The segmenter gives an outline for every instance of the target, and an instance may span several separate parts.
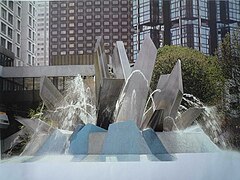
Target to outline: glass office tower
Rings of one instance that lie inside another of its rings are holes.
[[[133,23],[134,31],[133,35],[134,53],[134,59],[135,61],[145,34],[150,34],[157,48],[163,45],[178,45],[190,47],[200,51],[206,54],[214,54],[219,43],[220,43],[227,32],[231,34],[240,26],[240,2],[233,0],[224,1],[220,0],[215,1],[203,0],[171,0],[167,1],[163,0],[133,0]]]
[[[156,47],[158,47],[162,45],[163,40],[163,36],[161,28],[162,21],[162,17],[161,15],[162,13],[161,2],[157,0],[133,0],[133,25],[134,29],[133,38],[133,48],[134,60],[136,60],[141,45],[145,35],[149,33]]]

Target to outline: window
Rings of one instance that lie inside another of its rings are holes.
[[[21,23],[19,19],[17,22],[17,29],[20,30],[21,28]]]
[[[66,7],[66,3],[61,3],[61,7]]]
[[[66,14],[66,10],[61,10],[61,14]]]
[[[66,51],[61,51],[61,55],[66,55]]]
[[[5,19],[6,21],[7,17],[7,11],[3,8],[1,8],[1,13],[2,11],[1,16],[1,17]]]
[[[115,28],[114,27],[113,32],[117,33],[118,31],[119,30]]]
[[[95,8],[95,12],[100,12],[100,8]]]
[[[78,51],[78,54],[83,54],[83,51]]]
[[[17,33],[17,43],[21,44],[20,43],[20,34]]]
[[[104,5],[108,5],[109,3],[109,1],[104,1]]]
[[[122,38],[123,39],[127,39],[127,35],[123,35]]]
[[[9,13],[8,14],[8,22],[11,24],[13,24],[13,15]]]
[[[32,51],[34,54],[35,49],[34,44],[32,44]]]
[[[55,49],[57,48],[57,45],[52,45],[52,48]]]
[[[86,46],[88,47],[92,47],[92,43],[87,43]]]
[[[92,16],[91,15],[87,15],[86,18],[86,19],[90,20],[88,19],[92,19]]]
[[[123,18],[127,18],[129,16],[126,14],[122,14],[121,17]]]
[[[86,33],[87,32],[88,33],[92,33],[92,29],[87,29]]]
[[[28,50],[31,51],[31,42],[28,42]]]
[[[104,39],[107,40],[111,37],[108,36],[104,36]]]
[[[32,23],[32,19],[29,15],[29,24],[31,27]]]
[[[2,21],[1,24],[1,32],[5,34],[6,34],[6,23],[5,25]]]
[[[101,32],[100,29],[95,29],[95,33],[100,33]]]
[[[121,10],[124,12],[128,11],[127,10],[127,8],[123,7]]]
[[[74,48],[74,44],[69,44],[69,48]]]
[[[127,1],[125,0],[120,1],[123,3],[121,4],[127,4]]]
[[[117,5],[118,3],[118,1],[117,0],[113,0],[112,3],[113,5]]]
[[[109,8],[104,8],[104,12],[108,12],[109,10]]]
[[[9,26],[8,28],[8,36],[12,39],[13,36],[12,32],[13,32],[11,28]]]
[[[12,11],[13,9],[13,1],[9,1],[9,7]]]
[[[91,11],[92,13],[92,9],[86,9],[86,12],[90,13]]]
[[[83,19],[83,16],[78,16],[78,19]]]
[[[58,5],[59,4],[52,4],[52,7],[56,8]]]
[[[13,43],[9,42],[7,44],[7,49],[11,51],[12,51],[12,44]]]
[[[74,27],[74,23],[70,23],[69,26],[70,27]]]
[[[32,55],[28,54],[28,64],[32,65],[31,64],[31,56]]]
[[[34,65],[34,61],[35,61],[34,57],[32,57],[32,65]]]
[[[35,8],[33,8],[33,16],[35,16]]]
[[[32,13],[32,6],[33,5],[29,4],[29,12]]]
[[[83,23],[78,23],[78,26],[83,26]]]
[[[6,40],[2,37],[1,38],[1,47],[2,45],[5,49],[6,44]]]
[[[60,48],[61,47],[62,48],[66,48],[66,44],[61,44]]]
[[[74,16],[70,16],[69,19],[70,20],[74,20]]]
[[[62,22],[63,21],[66,20],[66,17],[61,17]],[[56,19],[57,21],[57,18]]]
[[[61,34],[66,34],[66,32],[67,31],[63,30],[62,29]]]
[[[72,2],[70,3],[69,4],[70,8],[71,7],[75,6],[75,4],[76,3]]]
[[[66,27],[66,24],[61,24],[60,26],[62,27]]]
[[[53,12],[52,10],[52,14],[55,15],[58,13],[55,9]]]
[[[113,8],[112,10],[113,12],[117,12],[118,10],[118,8]]]
[[[30,39],[32,34],[32,33],[31,29],[29,29],[28,36]]]
[[[17,47],[16,54],[16,55],[19,59],[20,55],[20,49],[21,48]]]
[[[95,5],[100,5],[102,3],[99,1],[95,1]]]
[[[69,37],[69,41],[74,41],[75,39],[75,37]]]
[[[127,21],[122,21],[122,25],[127,25]]]
[[[114,40],[117,40],[118,38],[117,34],[116,36],[115,34],[113,37]]]
[[[118,14],[116,14],[112,16],[114,17],[112,18],[118,18]]]
[[[86,4],[87,5],[92,5],[92,2],[91,1],[87,1]]]
[[[52,35],[57,35],[57,31],[52,31]]]
[[[74,30],[69,30],[69,34],[74,34]]]
[[[99,22],[95,22],[96,27],[97,26],[100,26],[102,24]]]
[[[69,51],[69,54],[74,54],[74,51]]]
[[[100,19],[100,15],[95,15],[95,19]]]
[[[87,26],[92,26],[92,23],[91,22],[87,22],[86,25]]]
[[[33,33],[33,40],[35,40],[35,33],[33,31],[32,35]]]
[[[21,9],[18,5],[18,9],[17,13],[20,18],[21,15]]]
[[[61,40],[62,41],[66,41],[66,37],[62,37]]]
[[[72,9],[68,11],[70,12],[68,13],[74,13],[74,9]]]
[[[86,36],[86,40],[92,40],[92,36],[88,36],[87,38]]]
[[[83,12],[83,9],[79,8],[81,9],[78,9],[78,12],[81,13]]]

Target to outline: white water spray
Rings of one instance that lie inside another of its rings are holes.
[[[134,72],[133,70],[127,79],[123,87],[118,100],[116,104],[115,110],[114,113],[114,119],[116,119],[116,117],[117,117],[119,113],[120,107],[122,107],[124,99],[125,99],[125,92],[126,88],[129,84],[129,80],[131,79],[134,74],[140,74],[140,77],[142,77],[146,83],[146,86],[149,87],[149,83],[144,74],[139,70],[134,70]],[[130,102],[131,103],[132,105],[132,102]],[[129,100],[131,101],[131,99]]]
[[[82,123],[86,124],[88,123],[95,124],[96,122],[96,109],[95,105],[93,101],[93,97],[91,93],[90,88],[85,86],[84,82],[80,75],[79,75],[72,80],[68,82],[67,83],[67,87],[65,92],[64,93],[64,100],[58,104],[56,105],[56,109],[53,111],[48,111],[47,115],[44,117],[49,118],[51,118],[56,121],[57,121],[58,127],[58,128],[66,130],[74,130],[74,128],[78,125],[76,124]]]

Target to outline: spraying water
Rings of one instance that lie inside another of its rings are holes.
[[[139,70],[135,70],[131,72],[131,73],[127,79],[123,87],[118,100],[116,104],[116,107],[114,113],[114,119],[118,119],[116,118],[118,117],[120,112],[119,112],[121,108],[126,110],[125,111],[125,112],[129,112],[129,110],[127,108],[129,104],[132,108],[133,103],[136,103],[132,101],[132,99],[135,95],[135,98],[138,94],[137,91],[131,93],[131,97],[124,97],[126,96],[126,92],[128,85],[129,87],[129,82],[131,78],[133,78],[134,75],[140,75],[139,78],[143,78],[144,82],[146,82],[146,87],[149,87],[149,83],[144,74]],[[142,88],[144,88],[143,86]],[[138,96],[137,98],[139,98]]]
[[[93,101],[93,97],[91,93],[90,88],[85,86],[83,80],[80,75],[76,77],[71,81],[67,83],[67,88],[64,94],[64,99],[68,104],[64,106],[63,107],[61,101],[59,105],[52,114],[56,115],[57,114],[60,119],[59,118],[60,125],[59,129],[69,130],[73,130],[73,129],[77,124],[82,123],[86,124],[88,123],[95,124],[96,122],[96,108]]]
[[[200,119],[196,124],[202,128],[203,130],[210,138],[214,143],[219,145],[224,148],[226,148],[229,144],[226,139],[226,135],[227,136],[222,130],[221,125],[223,121],[223,113],[222,115],[216,106],[208,107],[210,106],[205,106],[199,99],[194,96],[190,94],[184,94],[182,99],[183,99],[185,105],[181,105],[181,111],[184,110],[185,110],[190,107],[199,107],[204,108],[204,110]],[[187,129],[186,129],[187,131],[189,130]]]
[[[63,94],[64,98],[62,101],[55,105],[55,110],[51,111],[50,110],[45,112],[41,119],[50,120],[57,128],[65,130],[74,130],[75,127],[79,124],[85,124],[89,123],[94,124],[96,123],[96,108],[94,103],[93,96],[89,87],[86,87],[85,83],[80,75],[79,75],[74,78],[74,79],[67,82],[67,87],[64,93]]]

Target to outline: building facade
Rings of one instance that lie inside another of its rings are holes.
[[[151,0],[133,0],[133,25],[134,29],[133,38],[133,52],[134,60],[137,60],[136,59],[145,35],[148,34],[150,35],[156,47],[161,47],[163,42],[163,38],[162,21],[163,23],[162,14],[162,3],[161,1]]]
[[[1,26],[1,30],[0,32],[1,36],[1,40],[0,45],[4,48],[15,54],[14,63],[15,66],[34,65],[35,55],[34,49],[36,44],[34,43],[35,37],[35,2],[25,1],[0,1],[1,16],[1,20],[0,22]]]
[[[167,1],[159,0],[133,0],[133,12],[134,40],[134,59],[136,59],[136,55],[139,50],[144,34],[150,34],[157,48],[162,46],[160,45],[178,45],[190,47],[200,51],[206,54],[214,54],[219,44],[225,36],[228,31],[231,35],[240,25],[240,8],[239,1],[231,0],[227,1],[189,0],[171,0]]]
[[[21,38],[21,44],[22,60],[24,64],[24,65],[33,66],[35,65],[36,56],[35,53],[35,49],[36,43],[35,45],[36,37],[36,18],[35,20],[36,14],[35,1],[22,1],[22,13]]]
[[[37,1],[36,4],[36,45],[35,49],[36,53],[36,65],[39,66],[44,66],[49,65],[49,2],[47,1]]]
[[[210,4],[210,17],[212,17],[210,26],[211,28],[212,41],[211,44],[213,48],[212,49],[216,50],[218,45],[219,44],[220,44],[222,40],[228,32],[232,37],[237,30],[239,31],[240,27],[240,1],[232,0],[225,1],[215,0],[217,1],[212,1],[208,4]]]
[[[75,64],[93,64],[93,53],[97,35],[98,36],[102,36],[104,40],[104,44],[106,51],[108,54],[112,52],[115,41],[121,40],[124,42],[128,57],[132,60],[132,39],[131,32],[132,28],[131,21],[131,15],[132,1],[126,0],[79,0],[77,1],[52,1],[49,6],[50,18],[50,25],[49,40],[50,38],[49,57],[49,64],[52,65]]]
[[[6,52],[9,51],[9,53],[14,53],[15,59],[14,64],[17,65],[20,63],[21,59],[21,24],[22,20],[21,13],[22,4],[20,2],[6,1],[0,1],[0,8],[1,12],[0,21],[1,28],[0,35],[0,43],[2,50]],[[4,64],[3,62],[0,64]]]

